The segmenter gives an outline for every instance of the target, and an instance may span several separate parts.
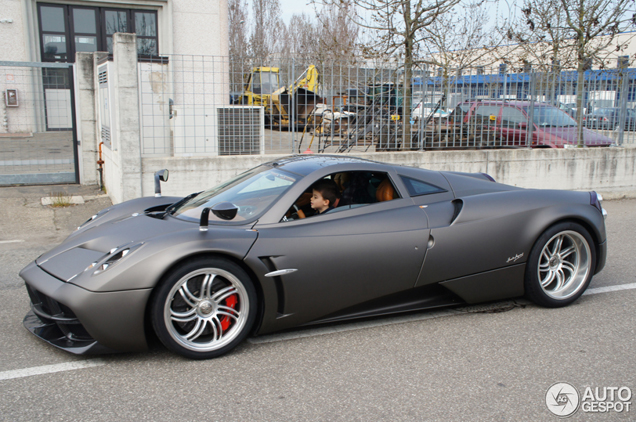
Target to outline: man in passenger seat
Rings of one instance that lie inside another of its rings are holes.
[[[339,196],[338,188],[335,182],[329,179],[324,179],[315,183],[312,187],[311,208],[315,210],[317,214],[322,214],[329,211],[334,208],[334,206]]]

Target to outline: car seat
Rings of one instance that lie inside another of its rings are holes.
[[[376,191],[376,198],[378,202],[390,201],[395,198],[395,191],[389,179],[387,178],[381,182]]]

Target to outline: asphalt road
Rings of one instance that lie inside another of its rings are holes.
[[[569,382],[583,396],[587,387],[607,392],[610,387],[625,387],[636,396],[636,327],[636,263],[632,257],[636,247],[636,200],[605,201],[608,212],[609,254],[605,270],[594,278],[589,293],[568,308],[544,309],[521,300],[365,321],[250,339],[227,356],[209,361],[189,361],[171,354],[158,344],[150,352],[92,357],[68,355],[38,340],[22,327],[22,319],[29,309],[27,294],[17,273],[24,265],[54,245],[96,211],[110,204],[104,197],[74,207],[54,209],[40,205],[40,196],[49,195],[49,188],[1,188],[0,193],[0,301],[0,421],[172,421],[225,420],[250,421],[417,421],[421,420],[558,421],[546,406],[546,392],[554,383]],[[587,414],[581,407],[570,420],[636,420],[636,409]],[[72,188],[84,195],[96,194],[85,188]],[[628,289],[606,292],[611,286],[624,286]],[[636,397],[631,397],[622,403],[635,403]]]

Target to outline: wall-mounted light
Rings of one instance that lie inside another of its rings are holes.
[[[9,18],[2,18],[4,19],[0,19],[0,23],[9,23],[9,24],[13,23],[13,19]]]

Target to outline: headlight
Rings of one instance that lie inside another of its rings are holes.
[[[143,243],[140,243],[133,246],[126,246],[114,248],[109,251],[103,258],[93,263],[86,268],[85,271],[89,271],[94,270],[92,275],[97,275],[102,273],[106,271],[118,263],[137,249],[143,245]]]

